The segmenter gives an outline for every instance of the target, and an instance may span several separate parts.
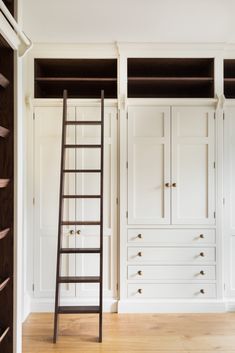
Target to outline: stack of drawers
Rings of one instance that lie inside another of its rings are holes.
[[[127,294],[129,299],[143,299],[147,298],[152,299],[207,299],[216,297],[216,250],[215,245],[216,241],[214,229],[128,229],[128,237],[127,260],[128,268],[127,273],[128,285]]]

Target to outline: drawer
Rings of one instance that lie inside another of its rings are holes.
[[[216,298],[216,284],[128,284],[128,297],[135,299],[141,299],[146,298],[159,299],[176,298],[174,299],[187,298],[195,299]]]
[[[141,244],[142,243],[146,243],[167,244],[169,243],[198,245],[203,244],[215,244],[215,230],[211,229],[128,229],[128,242],[133,243]]]
[[[216,276],[215,266],[160,266],[162,265],[156,266],[148,266],[141,265],[137,266],[128,266],[128,279],[131,280],[193,280],[197,281],[208,280],[215,280]]]
[[[165,264],[163,263],[172,264],[190,263],[201,264],[206,263],[215,262],[215,248],[192,248],[186,247],[182,248],[164,247],[128,247],[128,261],[135,263],[149,263],[153,262],[157,264]]]

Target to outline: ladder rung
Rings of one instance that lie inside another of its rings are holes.
[[[101,148],[101,145],[99,144],[67,144],[63,146],[66,148]]]
[[[9,130],[1,126],[0,127],[0,137],[6,137],[8,135],[9,131]]]
[[[58,280],[59,283],[99,283],[100,281],[100,277],[98,276],[60,276]]]
[[[63,172],[66,173],[101,173],[101,170],[99,169],[64,169]]]
[[[99,313],[100,311],[100,307],[98,306],[59,306],[57,309],[57,313],[62,314],[84,314],[95,313]]]
[[[10,228],[7,228],[1,231],[0,232],[0,240],[4,238],[5,238],[5,237],[8,233],[10,230]]]
[[[66,125],[100,125],[103,123],[100,121],[66,121]]]
[[[78,254],[82,253],[81,254],[85,253],[89,254],[89,253],[93,254],[91,253],[101,253],[100,248],[61,248],[60,251],[61,254]]]
[[[93,225],[91,226],[95,225],[99,225],[102,223],[98,221],[62,221],[62,223],[60,224],[65,225]]]
[[[63,195],[62,197],[66,199],[81,199],[85,198],[88,199],[97,198],[101,198],[101,195]]]

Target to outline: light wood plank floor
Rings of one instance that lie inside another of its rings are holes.
[[[104,314],[104,338],[103,343],[97,343],[98,324],[97,315],[65,315],[60,317],[60,334],[57,345],[52,344],[53,319],[53,314],[42,314],[31,314],[24,324],[23,329],[23,353],[112,353],[148,353],[158,352],[165,353],[213,353],[217,352],[230,353],[235,353],[235,313],[217,314]]]

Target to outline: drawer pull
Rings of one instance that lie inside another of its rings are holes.
[[[172,187],[176,187],[178,185],[176,183],[172,183]]]
[[[140,276],[142,276],[142,271],[140,269],[138,272],[139,277]]]
[[[142,257],[142,252],[138,252],[138,256],[141,257]]]
[[[143,290],[142,289],[138,289],[138,293],[141,294],[142,294]]]
[[[69,233],[69,235],[73,235],[74,234],[74,230],[70,230]]]
[[[170,187],[170,183],[165,183],[165,187]]]
[[[10,327],[8,327],[2,334],[0,337],[0,344],[2,342],[4,338],[7,334],[10,329]]]
[[[199,236],[202,240],[203,239],[205,238],[204,234],[200,234]]]
[[[203,289],[201,289],[200,292],[201,294],[205,294],[205,290]]]
[[[200,257],[205,257],[205,253],[204,252],[200,252]]]
[[[2,291],[10,280],[10,277],[9,277],[1,283],[0,284],[0,293]]]
[[[77,230],[76,234],[79,235],[81,234],[81,230]]]
[[[199,272],[201,273],[199,274],[204,276],[205,274],[206,273],[202,270]]]
[[[138,234],[137,237],[137,238],[142,239],[142,234]]]

